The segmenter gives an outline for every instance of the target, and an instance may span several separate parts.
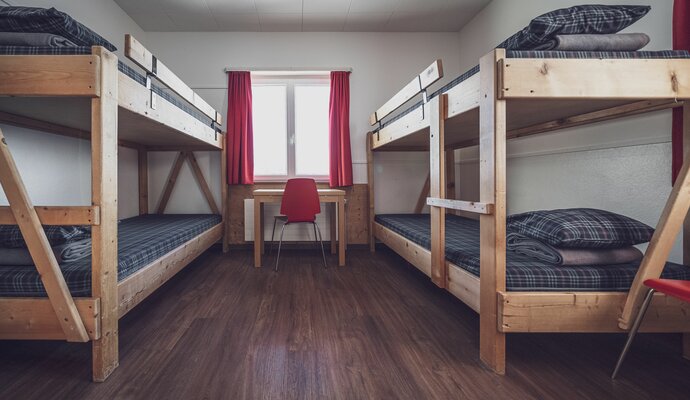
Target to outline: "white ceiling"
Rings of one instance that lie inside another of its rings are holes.
[[[334,32],[343,31],[366,32],[378,31],[395,32],[457,32],[491,0],[114,0],[146,31],[271,31],[276,32],[305,31]]]

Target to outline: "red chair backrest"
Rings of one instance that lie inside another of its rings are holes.
[[[316,214],[321,213],[319,197],[316,184],[313,179],[305,178],[295,178],[287,181],[281,204],[281,214],[287,216],[288,222],[315,222]]]

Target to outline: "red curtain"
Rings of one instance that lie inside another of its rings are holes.
[[[673,45],[675,50],[690,50],[690,0],[675,0],[674,4],[673,21]],[[673,112],[672,151],[672,177],[674,184],[683,163],[683,112],[682,108],[675,108]]]
[[[330,75],[331,81],[331,86],[329,108],[329,159],[330,163],[329,178],[330,186],[334,187],[349,186],[353,185],[351,149],[350,138],[350,126],[349,107],[350,103],[349,80],[350,72],[338,71],[332,71]]]
[[[252,108],[251,72],[243,71],[228,72],[228,88],[227,139],[227,179],[229,185],[242,184],[253,184],[254,180]]]

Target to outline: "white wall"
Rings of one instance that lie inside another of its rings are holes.
[[[38,205],[90,205],[90,142],[16,128],[11,126],[0,125],[6,137],[33,202]],[[124,59],[124,35],[129,32],[138,38],[145,39],[145,33],[111,0],[70,1],[66,0],[7,0],[6,3],[19,6],[54,7],[69,14],[113,43],[118,49],[117,54],[120,59]],[[136,188],[137,176],[136,153],[132,150],[120,148],[119,159],[119,213],[122,218],[138,214],[138,201]],[[4,192],[0,191],[0,204],[7,204]]]
[[[457,54],[458,33],[167,33],[149,32],[146,45],[155,50],[157,56],[217,109],[225,113],[227,108],[225,67],[273,68],[278,67],[351,67],[351,140],[355,183],[366,183],[366,160],[365,133],[369,131],[368,116],[418,73],[438,58],[443,59],[447,78],[444,82],[460,73]],[[377,170],[376,207],[379,212],[395,212],[412,211],[428,170],[428,158],[423,155],[397,154],[379,154],[377,158]],[[186,190],[171,203],[171,210],[196,201],[196,192]],[[164,181],[171,158],[167,160],[166,168],[151,172],[152,181]],[[193,187],[194,183],[191,176],[181,176],[180,189]],[[212,165],[216,165],[217,155],[208,158]],[[218,187],[214,179],[213,188]]]
[[[670,192],[671,156],[670,146],[671,130],[670,112],[662,111],[657,113],[512,141],[508,147],[508,213],[517,213],[529,210],[579,206],[601,208],[625,214],[654,226],[658,220],[666,198]],[[479,58],[503,40],[528,24],[533,17],[557,8],[570,6],[583,3],[575,0],[534,0],[530,1],[494,0],[461,31],[458,47],[461,67],[467,69],[477,64]],[[626,31],[648,33],[652,40],[647,49],[654,50],[671,48],[672,1],[608,0],[606,4],[652,4],[652,12]],[[478,193],[477,149],[460,151],[460,194],[463,199],[477,199]],[[678,240],[672,254],[672,260],[681,261],[682,254]]]

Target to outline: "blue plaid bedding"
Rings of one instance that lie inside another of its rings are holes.
[[[626,291],[630,288],[640,263],[591,266],[557,266],[542,262],[533,258],[508,251],[507,255],[506,282],[508,291]],[[478,277],[480,272],[479,222],[474,220],[451,215],[446,215],[446,259],[461,268]],[[376,215],[376,222],[425,248],[430,250],[430,220],[429,215],[413,214]],[[661,277],[669,279],[690,279],[690,267],[668,262]]]
[[[145,215],[122,220],[118,226],[118,281],[122,280],[188,241],[220,223],[222,218],[218,215]],[[35,266],[0,266],[0,297],[45,297],[46,293]],[[91,261],[88,257],[77,262],[59,265],[72,296],[87,297],[91,295]]]
[[[88,46],[97,45],[102,46],[111,51],[117,51],[116,47],[111,43],[87,27],[83,25],[66,14],[53,8],[48,9],[44,8],[13,6],[0,7],[0,32],[32,32],[49,33],[61,36],[69,40],[79,46]]]
[[[44,46],[40,47],[32,46],[0,46],[0,55],[83,55],[92,54],[92,48],[87,46],[69,47],[54,47]],[[204,124],[213,128],[220,132],[219,128],[211,118],[207,116],[170,90],[162,86],[152,83],[152,89],[158,96],[179,108]],[[146,76],[121,61],[118,61],[118,70],[144,87],[146,84]]]
[[[681,50],[645,51],[619,52],[587,51],[548,51],[526,50],[506,50],[506,58],[533,58],[556,59],[690,59],[690,52]],[[442,94],[447,92],[452,88],[467,80],[478,73],[481,69],[477,65],[430,94],[427,98],[430,100]],[[374,133],[384,127],[389,125],[423,105],[423,101],[418,101],[399,113],[388,117],[382,122],[381,126],[374,129]]]
[[[44,226],[45,235],[51,246],[61,245],[70,242],[81,240],[87,238],[90,233],[90,227],[86,226]],[[27,247],[26,243],[22,235],[18,225],[0,225],[0,247],[15,248],[23,248]]]

